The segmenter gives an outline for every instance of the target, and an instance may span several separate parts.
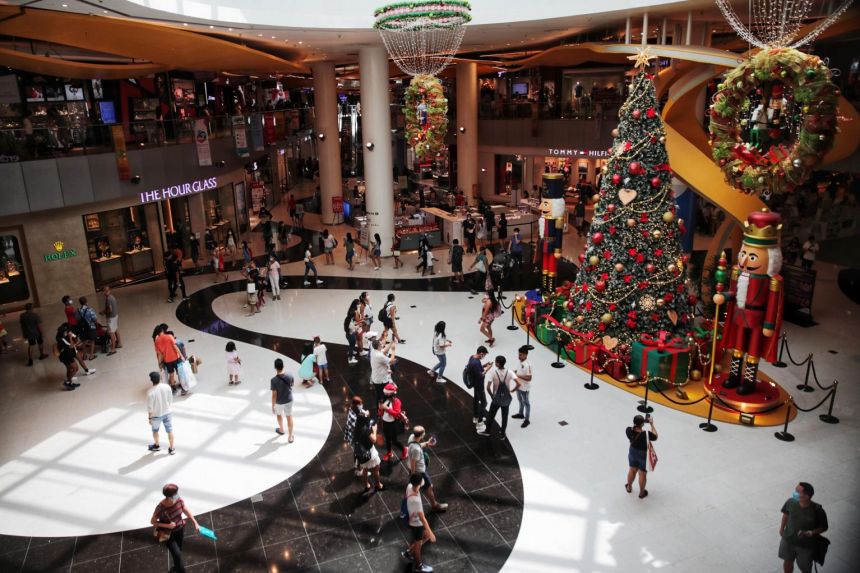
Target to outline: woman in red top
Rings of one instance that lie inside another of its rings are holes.
[[[392,382],[385,385],[384,390],[385,400],[379,404],[379,410],[378,414],[382,419],[382,426],[386,444],[387,453],[383,456],[382,460],[388,462],[393,456],[392,445],[398,446],[401,450],[402,455],[401,459],[406,459],[408,455],[407,448],[400,442],[398,436],[399,432],[398,424],[401,424],[402,404],[401,400],[397,396],[397,386]]]
[[[152,517],[151,522],[155,529],[155,536],[161,541],[166,541],[168,549],[173,559],[174,569],[177,573],[184,573],[185,571],[181,555],[186,519],[183,518],[183,513],[194,525],[199,532],[199,525],[194,516],[184,504],[183,500],[178,495],[178,486],[174,484],[166,484],[161,492],[165,497],[157,506]]]

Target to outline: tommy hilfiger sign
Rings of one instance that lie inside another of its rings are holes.
[[[186,196],[217,188],[217,177],[208,178],[171,186],[160,189],[156,189],[139,193],[141,204]]]

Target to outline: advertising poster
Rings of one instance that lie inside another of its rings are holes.
[[[263,119],[261,114],[258,113],[251,116],[251,140],[254,151],[264,150],[263,127]]]
[[[195,138],[197,151],[198,163],[199,166],[211,166],[212,162],[207,121],[204,119],[197,119],[195,122]]]
[[[111,131],[115,152],[117,169],[120,180],[125,181],[131,180],[131,172],[128,157],[124,132],[122,125],[111,125]]]
[[[264,113],[264,141],[265,145],[273,145],[276,140],[276,134],[275,117],[274,113]]]
[[[245,120],[244,116],[232,116],[232,126],[235,149],[238,156],[242,157],[246,157],[250,156],[247,138]]]
[[[264,207],[265,193],[265,188],[263,182],[255,182],[251,184],[251,209],[253,213],[258,213],[263,205]]]
[[[234,194],[237,220],[241,232],[245,231],[248,224],[248,216],[246,204],[245,189],[245,182],[234,183]]]

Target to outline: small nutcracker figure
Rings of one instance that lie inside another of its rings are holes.
[[[540,249],[536,250],[539,260],[535,262],[540,264],[542,276],[542,294],[545,300],[554,293],[555,278],[557,274],[557,262],[561,255],[562,242],[566,213],[564,194],[564,176],[560,173],[543,173],[544,188],[540,205],[541,216],[538,225],[540,241]]]
[[[738,388],[737,393],[743,395],[754,392],[759,361],[763,358],[768,361],[776,360],[779,335],[782,319],[783,295],[783,281],[779,274],[782,262],[779,244],[782,217],[765,209],[751,213],[745,223],[744,237],[737,259],[738,263],[732,267],[729,289],[726,294],[719,293],[714,295],[714,304],[721,305],[728,300],[722,347],[731,351],[731,361],[728,376],[723,382],[725,388]]]

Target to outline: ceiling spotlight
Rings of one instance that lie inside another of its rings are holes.
[[[130,180],[131,183],[134,184],[139,184],[141,181],[141,176],[139,175],[134,175]]]
[[[68,4],[64,4],[66,3],[60,5],[64,8],[67,8],[68,6]]]
[[[324,133],[318,133],[318,136],[317,136],[321,141],[325,140],[325,136],[326,137]]]
[[[187,27],[188,25],[188,23],[183,23],[183,26]]]
[[[459,132],[462,134],[464,134],[466,132],[466,128],[464,126],[460,126],[459,128]]]
[[[228,28],[228,31],[233,31],[233,28]]]
[[[371,151],[373,150],[375,146],[373,142],[367,142],[365,145],[367,149]]]

